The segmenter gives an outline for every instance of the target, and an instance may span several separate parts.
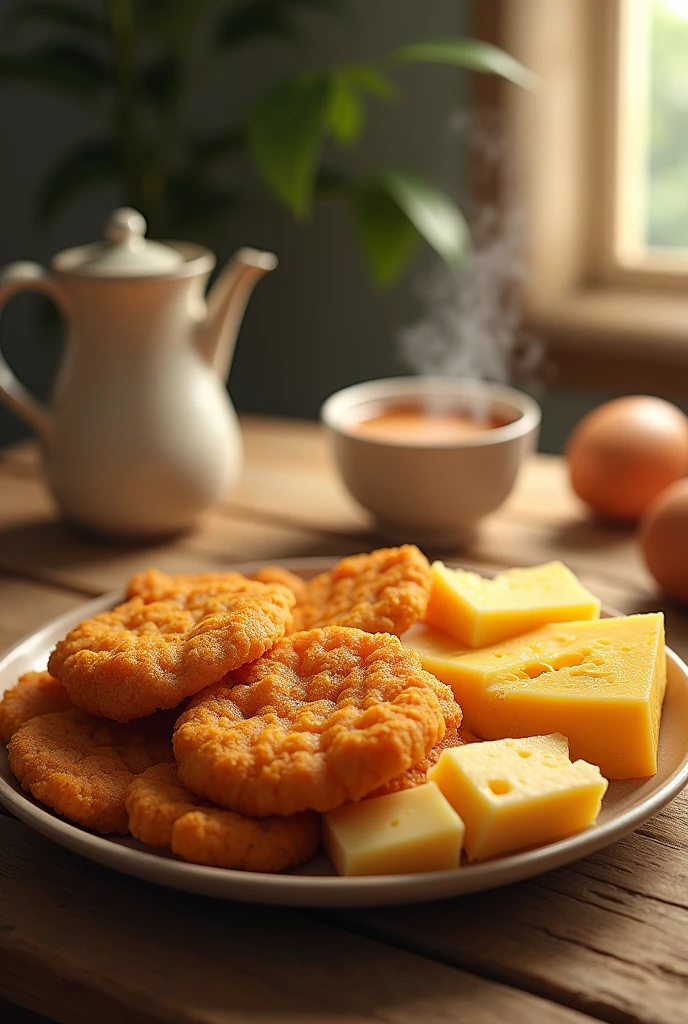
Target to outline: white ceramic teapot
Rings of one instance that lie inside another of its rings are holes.
[[[237,483],[243,463],[240,429],[225,386],[239,326],[251,290],[261,275],[277,266],[275,255],[242,248],[221,273],[205,300],[204,291],[216,258],[210,250],[184,242],[160,243],[145,239],[146,221],[137,211],[125,207],[114,212],[106,224],[107,241],[63,251],[53,258],[50,274],[35,263],[13,263],[0,272],[0,307],[17,291],[38,290],[53,299],[69,323],[66,348],[49,409],[28,393],[0,355],[0,398],[35,429],[41,441],[48,483],[64,514],[74,521],[106,534],[136,537],[168,534],[189,528],[200,513]]]

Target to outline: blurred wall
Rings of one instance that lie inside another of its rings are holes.
[[[377,292],[369,282],[346,213],[336,206],[321,205],[310,222],[297,226],[281,211],[237,215],[215,239],[222,259],[242,243],[272,249],[280,255],[280,269],[260,283],[249,306],[230,379],[231,394],[240,410],[311,417],[330,392],[355,381],[404,371],[396,352],[396,332],[419,313],[407,277],[393,289]],[[0,164],[0,265],[19,258],[46,261],[59,248],[99,238],[104,218],[120,200],[115,190],[103,189],[86,194],[47,229],[38,226],[34,214],[35,197],[43,172],[53,159],[89,132],[89,120],[75,105],[40,89],[0,85],[0,121],[3,143]],[[420,172],[459,193],[462,161],[459,149],[448,142],[447,124],[452,113],[467,104],[467,80],[450,68],[410,67],[399,74],[404,100],[394,105],[376,103],[364,142],[353,158],[362,168],[396,165]],[[341,23],[319,16],[308,23],[314,39],[309,58],[316,61],[352,60],[379,55],[404,42],[468,30],[470,0],[351,0],[353,18]],[[273,44],[250,48],[228,63],[207,87],[193,115],[199,126],[217,124],[225,113],[242,109],[259,88],[293,65],[280,46]],[[12,301],[0,326],[0,344],[14,370],[41,397],[48,395],[57,357],[55,346],[41,341],[35,327],[31,299],[21,297]],[[0,443],[7,443],[29,433],[15,417],[0,406]],[[22,0],[0,0],[0,16]],[[431,263],[428,252],[419,254],[415,267]]]
[[[593,389],[580,390],[567,387],[550,387],[542,394],[537,396],[542,408],[542,422],[543,426],[540,441],[540,451],[557,454],[562,452],[569,434],[580,419],[600,404],[621,396],[627,392]],[[670,400],[688,414],[688,400],[677,400],[672,396]],[[658,397],[668,397],[662,394]]]
[[[229,219],[211,240],[222,261],[242,243],[272,249],[280,255],[280,268],[259,284],[246,314],[229,383],[232,397],[241,411],[313,417],[328,393],[359,380],[405,372],[397,342],[399,331],[416,320],[421,312],[413,284],[436,260],[421,248],[411,271],[393,288],[377,292],[370,283],[345,209],[321,203],[309,223],[297,224],[275,207],[260,213],[243,213]],[[99,238],[105,216],[122,200],[112,188],[86,193],[48,228],[36,224],[34,202],[43,173],[53,160],[91,132],[89,119],[76,105],[43,90],[2,84],[0,88],[1,157],[0,162],[0,265],[15,259],[35,259],[44,263],[59,249]],[[369,169],[395,164],[425,174],[461,198],[466,151],[449,126],[455,113],[467,110],[471,88],[465,76],[445,67],[409,67],[398,75],[404,98],[398,104],[371,103],[371,120],[362,146],[344,159]],[[303,62],[348,61],[379,55],[408,40],[469,31],[474,0],[350,0],[352,17],[343,22],[320,16],[307,21],[311,45],[304,51]],[[209,80],[191,115],[200,129],[228,122],[265,84],[294,67],[294,57],[275,43],[247,48],[228,62]],[[48,397],[59,355],[59,343],[47,341],[37,328],[34,300],[22,297],[12,300],[0,323],[0,344],[14,370],[42,399]],[[542,451],[558,452],[577,419],[611,394],[562,389],[553,382],[536,395],[543,405]],[[0,405],[0,445],[29,435],[24,425]],[[0,0],[0,22],[6,11],[23,0]]]

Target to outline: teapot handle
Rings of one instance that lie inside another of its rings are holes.
[[[70,315],[66,297],[53,281],[47,271],[37,263],[22,261],[9,264],[0,271],[0,312],[8,300],[16,294],[23,291],[37,291],[43,293],[54,302],[65,316]],[[53,429],[53,419],[47,408],[32,395],[17,378],[5,360],[0,350],[0,399],[39,434],[44,441],[48,442],[52,439]]]

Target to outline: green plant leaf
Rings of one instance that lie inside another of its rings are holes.
[[[244,129],[239,127],[230,127],[207,135],[191,137],[188,141],[187,146],[190,153],[195,161],[214,161],[233,156],[240,152],[246,145],[246,133]]]
[[[300,74],[271,88],[260,98],[250,114],[248,129],[249,147],[252,158],[267,187],[298,217],[304,217],[310,208],[320,155],[327,128],[327,115],[330,92],[330,82],[327,75],[309,72]]]
[[[400,275],[410,260],[418,239],[417,231],[407,216],[379,182],[371,182],[358,191],[355,202],[355,220],[358,237],[374,282],[379,286],[388,285]]]
[[[366,113],[363,95],[371,95],[377,98],[389,99],[394,93],[394,84],[374,67],[365,65],[337,67],[330,72],[330,94],[327,112],[327,128],[331,134],[340,144],[351,145],[358,141],[364,128]]]
[[[395,170],[386,172],[378,178],[379,185],[399,207],[420,235],[448,264],[456,267],[462,263],[470,244],[470,233],[465,218],[451,198],[425,180],[407,172]]]
[[[495,74],[529,91],[535,91],[540,83],[538,77],[526,68],[512,56],[499,48],[485,41],[461,37],[447,37],[438,39],[406,45],[394,51],[391,56],[394,60],[404,63],[417,62],[446,64],[488,74]]]
[[[50,28],[71,30],[107,39],[108,28],[105,20],[98,14],[81,5],[74,4],[66,0],[22,0],[1,19],[5,33],[12,33],[25,25],[37,24]]]
[[[121,159],[114,145],[105,141],[96,141],[83,144],[59,159],[43,181],[38,198],[37,210],[39,219],[45,223],[50,221],[61,209],[87,189],[105,182],[116,180],[122,173]]]
[[[393,99],[397,91],[395,83],[375,67],[367,65],[355,65],[341,69],[340,73],[345,75],[346,79],[351,85],[356,87],[362,92],[383,100]]]
[[[345,75],[340,73],[335,73],[331,79],[329,99],[327,104],[326,121],[327,129],[338,142],[344,145],[352,145],[359,139],[365,122],[365,109],[358,90],[352,86]]]
[[[65,45],[42,47],[22,56],[0,55],[0,81],[19,81],[42,86],[86,100],[90,100],[99,95],[112,80],[111,68],[96,56],[78,47]]]

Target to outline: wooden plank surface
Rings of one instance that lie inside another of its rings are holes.
[[[20,577],[0,573],[0,653],[25,635],[40,627],[47,621],[68,611],[84,600],[83,594],[24,579]]]
[[[423,906],[308,914],[226,904],[166,891],[105,871],[56,848],[7,815],[0,818],[0,994],[58,1020],[270,1022],[464,1021],[605,1021],[629,1024],[672,1024],[686,1020],[688,924],[688,801],[684,795],[643,829],[577,864],[502,890]],[[60,522],[42,483],[35,448],[26,445],[0,454],[0,645],[4,646],[91,595],[122,586],[134,571],[153,564],[170,571],[203,571],[240,561],[351,553],[380,544],[369,519],[341,487],[320,430],[309,423],[246,420],[247,467],[239,492],[205,517],[193,533],[159,544],[109,544]],[[443,555],[484,570],[560,557],[606,602],[624,612],[664,609],[670,646],[688,656],[688,615],[660,595],[644,567],[632,530],[596,523],[570,490],[561,460],[540,455],[526,466],[514,493],[499,512],[485,520],[470,546]]]
[[[582,861],[515,886],[432,905],[358,911],[347,915],[353,928],[458,966],[479,972],[578,1009],[606,1021],[641,1021],[645,1024],[671,1024],[688,1019],[688,887],[688,795],[684,792],[672,805],[642,829]]]
[[[491,1024],[505,1016],[518,1024],[546,1021],[556,1024],[586,1024],[591,1018],[540,998],[343,929],[316,917],[283,909],[227,903],[170,891],[120,876],[82,860],[30,832],[13,819],[0,819],[0,989],[6,996],[44,1014],[54,1014],[58,989],[61,1020],[107,1024],[164,1022],[168,1024],[284,1024],[302,1021],[368,1024],[438,1024],[460,1019],[473,1024]]]

